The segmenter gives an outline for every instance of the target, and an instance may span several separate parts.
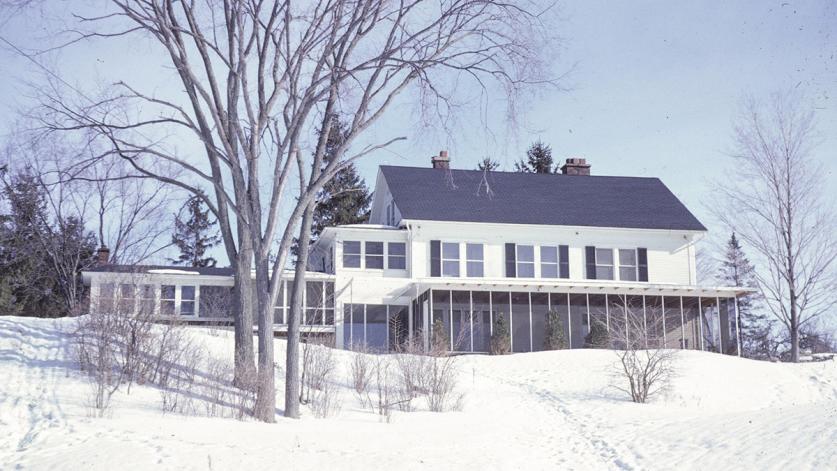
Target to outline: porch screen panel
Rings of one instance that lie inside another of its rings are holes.
[[[625,349],[627,345],[626,320],[626,295],[608,295],[609,325],[609,335],[611,348],[618,349]]]
[[[473,311],[473,343],[475,352],[488,352],[489,346],[491,331],[490,306],[490,292],[472,291]]]
[[[430,325],[430,337],[431,347],[445,351],[451,350],[451,343],[450,334],[451,330],[450,303],[451,299],[449,290],[438,290],[434,289],[432,292],[432,317]]]
[[[569,315],[569,307],[567,293],[550,293],[550,300],[551,310],[557,314],[561,323],[561,331],[563,336],[564,342],[563,348],[570,348],[572,332],[570,331],[572,322]]]
[[[657,348],[665,348],[664,339],[662,299],[658,296],[645,296],[646,330],[647,330],[648,348],[656,349]]]
[[[233,296],[232,287],[202,285],[200,287],[199,314],[199,318],[226,318],[231,317]]]
[[[511,294],[512,304],[512,350],[515,352],[527,352],[531,351],[530,325],[529,292],[516,292]]]
[[[531,293],[532,313],[532,351],[542,351],[546,349],[545,346],[547,323],[547,319],[549,312],[549,294],[545,293]],[[552,309],[557,311],[554,305]]]
[[[606,299],[606,295],[596,295],[590,294],[589,300],[590,331],[586,338],[585,346],[589,348],[608,348],[609,340]]]
[[[371,351],[378,352],[386,352],[388,347],[388,341],[387,305],[378,305],[368,304],[366,307],[366,345]]]
[[[343,316],[344,322],[343,329],[344,347],[348,349],[357,349],[364,348],[365,344],[364,323],[364,305],[360,304],[344,304],[344,311]]]
[[[717,303],[717,299],[713,297],[701,298],[701,332],[703,336],[703,348],[705,351],[720,352],[720,337],[719,333],[720,321]]]
[[[324,311],[325,307],[323,299],[324,295],[324,286],[322,281],[307,281],[305,285],[305,314],[303,321],[303,325],[323,325]]]
[[[664,296],[665,347],[669,349],[684,349],[683,328],[681,305],[679,296]]]
[[[470,291],[452,291],[453,350],[471,352],[471,324],[470,301]]]
[[[492,306],[491,304],[492,314],[492,332],[496,331],[498,319],[502,318],[510,332],[511,315],[509,307],[510,303],[509,292],[492,292],[491,295]]]
[[[719,306],[721,333],[721,339],[722,353],[733,355],[738,355],[738,347],[735,308],[735,298],[721,298]]]
[[[648,342],[648,333],[646,329],[646,325],[643,304],[643,296],[632,295],[624,297],[627,321],[627,326],[628,344],[634,348],[643,349],[647,348]]]
[[[587,303],[587,295],[583,294],[571,294],[569,298],[570,306],[571,342],[570,344],[571,348],[584,348],[586,339],[590,332],[588,320]],[[567,296],[564,294],[560,294],[556,296]],[[552,295],[554,300],[556,295]]]
[[[699,350],[701,347],[700,307],[699,297],[683,297],[683,310],[685,337],[684,344],[684,348],[689,349],[695,349]]]
[[[408,337],[409,308],[406,306],[390,305],[388,309],[388,347],[391,352],[399,351],[403,348]]]

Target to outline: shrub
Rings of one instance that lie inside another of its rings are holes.
[[[564,323],[561,314],[556,311],[550,310],[547,314],[547,320],[545,329],[544,350],[552,350],[567,349],[567,344],[564,332]]]

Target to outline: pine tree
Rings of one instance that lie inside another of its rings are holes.
[[[510,331],[509,326],[502,312],[500,313],[494,318],[493,332],[490,338],[490,353],[493,355],[501,355],[509,353],[511,349],[510,342]]]
[[[551,147],[539,140],[532,144],[527,151],[527,159],[515,163],[515,170],[519,172],[547,174],[557,172],[557,165],[554,169]]]
[[[171,261],[176,265],[182,265],[196,267],[213,267],[217,264],[214,258],[207,256],[208,250],[220,243],[221,239],[214,227],[216,222],[209,219],[209,209],[205,207],[201,198],[197,196],[192,196],[186,202],[175,217],[175,228],[172,238],[173,244],[177,246],[180,251],[179,257]]]
[[[766,358],[772,355],[775,348],[772,336],[772,322],[765,314],[758,311],[755,305],[757,298],[757,294],[749,294],[736,298],[738,313],[738,326],[740,331],[742,355],[749,358]],[[739,287],[756,288],[755,269],[747,257],[735,233],[733,233],[727,243],[724,258],[719,269],[718,281],[725,285]]]
[[[566,339],[564,335],[564,324],[561,314],[556,311],[552,310],[547,313],[547,318],[544,343],[544,350],[558,350],[567,348]]]
[[[317,201],[314,208],[310,244],[314,243],[325,228],[341,225],[366,223],[370,215],[371,195],[365,181],[359,174],[354,164],[351,163],[339,171],[335,175],[323,188],[318,194]],[[338,157],[334,155],[340,145],[344,142],[347,132],[345,124],[335,114],[328,137],[323,162],[323,169],[333,158]],[[295,256],[298,252],[297,239],[290,250]]]
[[[477,170],[490,172],[499,169],[500,163],[487,157],[477,164]]]

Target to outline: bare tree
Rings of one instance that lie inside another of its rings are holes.
[[[765,303],[774,316],[782,323],[788,335],[791,361],[799,361],[800,330],[833,307],[837,301],[833,294],[837,281],[837,241],[834,234],[834,210],[823,197],[823,172],[820,164],[812,155],[818,141],[813,108],[799,93],[775,93],[765,105],[751,98],[746,99],[734,129],[734,168],[716,188],[724,201],[714,207],[716,217],[758,253],[756,276],[759,289]]]
[[[138,175],[157,179],[199,195],[194,179],[211,187],[215,194],[204,199],[219,222],[227,253],[240,283],[247,283],[254,267],[259,340],[257,418],[273,422],[275,411],[272,317],[282,269],[301,220],[325,183],[354,160],[403,139],[398,136],[357,148],[352,145],[409,90],[416,90],[426,112],[448,113],[457,105],[453,97],[462,78],[470,78],[483,91],[496,82],[511,106],[528,86],[551,83],[538,57],[553,49],[539,46],[552,38],[539,16],[545,11],[533,0],[511,3],[483,0],[467,0],[382,2],[377,0],[324,0],[309,2],[234,0],[219,4],[199,2],[112,0],[113,10],[81,21],[98,29],[77,39],[137,35],[152,38],[178,75],[184,94],[167,99],[122,81],[107,96],[77,105],[55,93],[44,102],[53,130],[94,129],[111,147],[110,155],[129,161]],[[293,302],[289,317],[285,415],[298,417],[298,396],[299,302]],[[178,154],[164,138],[174,127],[197,139],[204,153],[200,162]],[[324,163],[325,143],[335,114],[346,119],[345,140]],[[162,160],[179,166],[192,177],[177,179],[155,172],[149,163]],[[294,299],[298,299],[302,284],[295,280]],[[296,269],[305,270],[304,253]],[[249,332],[243,321],[236,331]],[[299,176],[298,188],[294,188],[293,174]],[[120,107],[132,113],[112,112]]]
[[[663,316],[645,317],[641,301],[636,304],[637,297],[621,295],[619,300],[625,310],[617,315],[625,314],[625,328],[612,329],[607,333],[611,344],[620,348],[615,351],[618,361],[615,366],[613,387],[619,391],[627,393],[633,402],[644,403],[653,396],[665,390],[668,386],[674,374],[674,363],[678,350],[658,348],[664,345],[663,336]]]

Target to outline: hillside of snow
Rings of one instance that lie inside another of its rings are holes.
[[[630,469],[777,469],[837,469],[837,360],[810,364],[774,364],[694,351],[679,352],[676,362],[677,375],[668,391],[644,405],[635,404],[611,387],[614,352],[593,350],[574,350],[511,355],[500,357],[470,355],[458,358],[458,391],[464,394],[460,411],[439,413],[425,411],[395,412],[389,423],[359,403],[349,384],[349,365],[355,352],[336,351],[339,367],[337,390],[342,405],[335,417],[319,419],[304,407],[302,420],[277,419],[276,425],[229,418],[208,418],[161,412],[161,393],[152,385],[134,385],[130,393],[118,391],[107,418],[94,418],[89,406],[91,386],[78,368],[70,349],[73,321],[0,317],[0,470],[224,469],[500,469]],[[213,356],[226,361],[232,357],[232,334],[191,327],[189,334]],[[284,341],[276,340],[277,364],[284,365]],[[284,406],[280,391],[278,407]]]

